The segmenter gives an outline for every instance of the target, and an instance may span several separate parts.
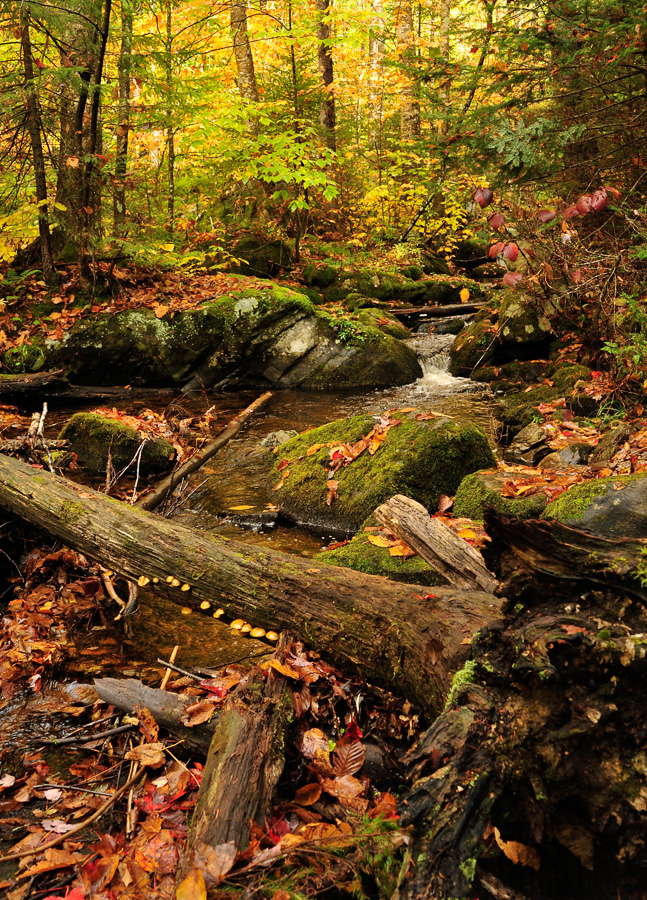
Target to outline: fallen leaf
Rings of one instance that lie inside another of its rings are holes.
[[[460,292],[460,303],[464,303],[468,301],[470,296],[470,292],[468,288],[463,288]]]
[[[315,728],[307,731],[302,735],[301,751],[304,756],[309,759],[313,759],[316,755],[318,750],[324,750],[328,755],[329,749],[329,740],[320,729]]]
[[[282,663],[278,660],[273,658],[267,662],[267,666],[277,671],[283,675],[297,680],[300,678],[300,674],[297,670],[286,664]]]
[[[154,313],[155,311],[155,316],[159,319],[163,318],[169,310],[169,307],[161,304],[155,308]]]
[[[236,506],[233,506],[228,508],[228,510],[233,511],[243,511],[253,509],[255,509],[255,506],[249,505],[240,505]]]
[[[231,869],[236,859],[237,851],[234,841],[218,845],[214,847],[200,842],[192,853],[192,860],[203,874],[207,889],[221,881]]]
[[[536,849],[515,841],[504,841],[501,837],[499,829],[495,826],[494,831],[495,840],[497,844],[507,858],[513,863],[531,867],[536,871],[539,871],[540,865],[540,858]]]
[[[360,742],[344,735],[337,743],[333,751],[333,765],[336,776],[353,775],[361,770],[364,764],[366,757],[366,747]]]
[[[197,702],[186,706],[180,718],[181,723],[189,727],[194,727],[209,720],[213,714],[216,708],[216,704],[208,700],[201,700]]]
[[[180,884],[176,891],[176,900],[206,900],[207,895],[206,890],[205,878],[200,868],[195,867],[190,870],[188,874]]]
[[[163,743],[151,743],[149,744],[141,744],[126,753],[124,758],[138,761],[143,766],[149,766],[153,768],[157,768],[164,763],[165,759]]]
[[[389,548],[394,546],[394,538],[389,538],[383,535],[379,534],[368,534],[367,537],[368,541],[374,545],[381,548]]]
[[[303,786],[296,791],[295,794],[294,802],[301,806],[308,806],[318,801],[322,792],[322,784],[315,782]]]

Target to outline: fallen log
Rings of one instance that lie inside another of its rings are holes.
[[[413,307],[402,309],[389,309],[389,314],[400,319],[405,319],[415,317],[424,317],[441,318],[474,313],[478,311],[486,305],[486,301],[469,303],[453,304],[441,306],[425,306]]]
[[[404,584],[271,551],[181,526],[10,458],[0,454],[0,506],[52,533],[65,543],[134,582],[142,577],[151,579],[152,587],[178,604],[198,609],[204,600],[225,608],[225,621],[240,617],[266,629],[287,629],[324,653],[333,663],[406,696],[431,712],[441,709],[454,672],[464,663],[472,634],[500,615],[500,600],[489,593],[435,587],[432,595],[426,587]]]
[[[68,404],[78,402],[109,400],[115,401],[135,396],[144,396],[150,398],[166,398],[176,393],[171,389],[153,388],[149,389],[139,388],[134,390],[129,387],[73,385],[62,375],[63,369],[51,372],[42,372],[26,374],[9,374],[0,376],[0,403],[13,403],[22,408],[29,408],[42,405],[43,400],[47,400],[52,406],[58,402]]]
[[[178,872],[178,884],[192,866],[192,854],[201,852],[205,846],[213,848],[232,843],[234,853],[244,851],[249,843],[251,821],[263,826],[270,811],[276,785],[283,771],[285,755],[285,731],[294,709],[286,677],[271,669],[264,684],[260,668],[256,670],[232,692],[219,716],[207,760],[189,833],[188,851]],[[283,639],[274,657],[280,663],[284,662],[287,638]]]
[[[377,520],[415,551],[453,586],[470,590],[483,590],[493,592],[497,586],[496,580],[488,570],[479,551],[469,544],[442,522],[430,516],[426,508],[419,503],[402,495],[395,495],[376,509],[374,514]]]
[[[143,509],[150,511],[156,508],[165,500],[170,497],[174,489],[185,478],[197,471],[223,447],[236,436],[249,418],[266,404],[272,396],[271,392],[265,392],[240,413],[234,417],[218,436],[201,450],[196,452],[193,456],[161,482],[155,490],[138,501],[135,505]]]
[[[167,730],[182,742],[183,746],[207,756],[216,722],[209,722],[193,727],[187,727],[180,722],[186,706],[193,702],[193,698],[146,686],[137,679],[124,679],[103,678],[94,680],[94,686],[101,700],[125,712],[135,713],[138,708],[147,708],[159,726]]]

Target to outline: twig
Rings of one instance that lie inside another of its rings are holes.
[[[74,785],[66,785],[51,783],[47,784],[33,785],[32,790],[51,789],[57,788],[56,789],[72,791],[77,791],[94,795],[103,796],[113,796],[107,792],[94,790]]]
[[[53,745],[58,746],[79,743],[88,743],[93,741],[111,737],[129,730],[135,727],[131,724],[127,724],[93,735],[89,735],[56,739],[48,738],[41,738],[36,742],[42,745]]]
[[[51,841],[38,847],[16,853],[0,856],[0,864],[10,861],[24,858],[38,854],[47,850],[67,840],[74,835],[80,833],[87,827],[97,820],[109,809],[126,790],[129,790],[132,785],[138,779],[139,772],[131,778],[120,788],[93,814],[86,819],[75,826],[64,834],[59,835]]]
[[[165,690],[169,680],[172,672],[171,668],[167,667],[164,674],[160,687],[160,690]],[[179,645],[175,645],[171,653],[169,662],[172,664],[175,662],[179,649]]]
[[[160,664],[173,671],[183,675],[194,679],[198,681],[205,680],[200,676],[198,676],[173,664],[170,660],[168,662],[158,658],[157,661]]]

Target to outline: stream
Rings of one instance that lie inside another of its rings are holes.
[[[266,480],[266,451],[258,445],[269,433],[281,430],[301,431],[359,413],[378,415],[388,410],[411,405],[442,412],[458,420],[480,425],[494,445],[496,425],[493,400],[481,384],[449,375],[448,366],[452,335],[414,334],[409,340],[420,360],[423,376],[409,385],[366,393],[276,391],[268,407],[256,415],[237,437],[192,477],[184,504],[172,515],[173,520],[193,528],[208,530],[239,541],[268,545],[271,549],[310,557],[346,535],[317,532],[286,523],[246,527],[226,516],[232,506],[249,506],[259,513],[276,498]],[[154,685],[161,675],[157,658],[168,659],[174,645],[179,645],[178,666],[220,667],[232,662],[251,661],[272,652],[267,644],[247,638],[206,614],[185,610],[149,591],[141,590],[137,614],[115,624],[108,615],[105,622],[74,636],[76,655],[65,664],[71,683],[43,685],[46,693],[78,688],[73,680],[83,682],[99,676],[136,677]],[[61,734],[59,725],[51,725],[47,702],[27,689],[2,711],[2,734],[10,737],[10,746],[25,745],[45,728]],[[261,391],[211,395],[197,400],[177,399],[165,413],[179,418],[202,415],[209,405],[218,423],[224,423],[248,405]],[[57,409],[48,422],[52,434],[60,428],[75,410]],[[136,415],[149,404],[134,396],[122,409],[124,413]]]

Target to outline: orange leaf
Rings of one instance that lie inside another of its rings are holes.
[[[318,801],[322,792],[322,785],[316,782],[303,786],[296,791],[295,795],[294,802],[302,806],[308,806]]]
[[[300,674],[297,670],[286,664],[282,663],[276,659],[273,658],[268,661],[267,666],[286,676],[297,680],[300,678]]]
[[[495,839],[497,844],[507,858],[513,863],[531,867],[536,871],[539,871],[540,865],[540,858],[536,849],[515,841],[504,841],[501,837],[499,829],[495,827],[494,832]]]
[[[202,871],[198,868],[192,868],[189,873],[177,888],[176,895],[176,900],[206,900],[207,895],[205,881]]]
[[[164,305],[158,305],[155,309],[155,314],[158,319],[163,318],[169,310],[169,307]]]

